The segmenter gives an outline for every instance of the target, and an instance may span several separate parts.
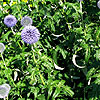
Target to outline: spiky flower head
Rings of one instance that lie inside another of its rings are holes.
[[[100,0],[97,2],[97,5],[100,10]]]
[[[38,30],[35,26],[26,26],[21,32],[21,37],[24,42],[30,44],[32,44],[38,41],[40,37],[40,34]]]
[[[21,21],[21,25],[24,26],[32,25],[32,19],[30,17],[26,16],[24,17],[23,17]]]
[[[0,43],[0,53],[2,53],[5,49],[5,45],[2,43]]]
[[[8,27],[12,27],[16,25],[17,21],[18,20],[14,17],[16,16],[10,15],[9,15],[5,17],[4,20],[4,24],[8,26]]]
[[[7,97],[11,88],[10,85],[5,83],[6,84],[0,85],[0,98],[3,98]]]

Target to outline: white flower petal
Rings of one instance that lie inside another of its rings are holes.
[[[78,56],[77,55],[73,55],[72,61],[75,66],[79,68],[85,68],[87,66],[80,66],[76,64],[76,60],[74,59]]]
[[[54,63],[55,69],[61,70],[65,69],[60,67],[59,66]]]

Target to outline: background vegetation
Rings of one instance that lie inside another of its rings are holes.
[[[100,98],[100,40],[100,10],[97,6],[97,0],[86,0],[82,1],[82,11],[80,8],[80,3],[75,0],[23,0],[19,2],[14,0],[13,2],[5,0],[5,2],[1,1],[0,4],[0,42],[5,44],[6,48],[3,54],[5,61],[6,65],[8,69],[5,68],[4,63],[0,56],[0,84],[7,83],[11,86],[11,90],[9,94],[9,100],[99,100]],[[39,41],[34,44],[34,53],[30,45],[25,43],[21,40],[21,31],[23,28],[20,23],[23,16],[27,16],[26,15],[32,18],[33,22],[32,26],[36,26],[39,30],[41,35]],[[17,35],[14,35],[10,28],[9,28],[3,23],[5,16],[10,14],[14,15],[18,20],[17,24],[13,28]],[[78,68],[72,63],[72,58],[74,54],[80,56],[76,59],[78,65],[83,65],[87,67],[83,69]],[[63,70],[59,70],[55,68],[54,63],[57,65],[65,69]]]

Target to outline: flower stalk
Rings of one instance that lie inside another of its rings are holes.
[[[1,52],[1,57],[4,64],[5,68],[7,68],[5,62],[4,58],[2,53]]]
[[[34,49],[34,43],[31,48],[32,48],[33,54],[33,59],[36,65],[37,62],[35,58]]]
[[[16,34],[13,29],[13,27],[11,27],[11,30],[14,35]]]
[[[38,67],[37,62],[35,58],[34,52],[35,50],[34,51],[35,44],[32,45],[33,57],[34,61],[36,65],[36,67],[37,65]],[[43,85],[45,85],[45,83],[43,79],[43,77],[40,72],[38,68],[37,70],[39,71],[39,75]]]

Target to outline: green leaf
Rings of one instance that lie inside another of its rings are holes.
[[[97,61],[100,60],[100,50],[96,50],[96,52],[95,56]]]
[[[8,37],[11,32],[12,34],[12,31],[8,31],[5,35],[4,33],[1,38],[4,40],[7,39],[8,41]]]
[[[94,80],[95,84],[96,84],[100,85],[100,76],[99,78],[96,78],[95,82]]]
[[[51,86],[47,89],[50,89],[48,91],[48,95],[47,100],[49,100],[51,95],[53,91],[53,87]]]
[[[86,76],[87,76],[87,80],[89,80],[89,78],[91,78],[93,74],[95,74],[96,69],[95,68],[91,68],[88,72]]]
[[[53,93],[52,99],[54,99],[60,94],[61,88],[57,87],[55,90],[54,95]]]
[[[88,63],[90,56],[90,52],[91,54],[89,46],[86,50],[85,57],[85,62]]]
[[[45,95],[43,94],[39,95],[38,95],[37,99],[39,100],[43,99],[41,100],[46,100],[45,97]]]
[[[67,92],[66,96],[67,95],[68,95],[72,97],[73,97],[74,93],[70,88],[69,86],[65,86],[63,87],[65,92]]]

